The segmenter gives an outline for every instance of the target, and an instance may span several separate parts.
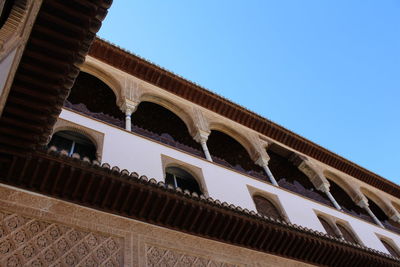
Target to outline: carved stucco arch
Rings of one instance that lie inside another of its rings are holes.
[[[55,133],[62,131],[69,131],[78,133],[83,135],[86,137],[95,145],[96,149],[96,159],[101,162],[103,148],[104,138],[104,134],[93,130],[74,123],[59,118],[56,123],[53,129],[53,132],[50,137],[49,142],[51,138]]]
[[[355,201],[361,193],[358,187],[355,187],[355,186],[348,183],[342,178],[335,174],[327,170],[323,172],[323,173],[325,177],[328,181],[332,181],[337,184],[340,188],[344,190],[353,201]]]
[[[393,207],[382,198],[382,197],[368,189],[362,186],[361,188],[360,186],[360,191],[367,197],[375,203],[389,218],[393,215]]]
[[[242,134],[235,130],[233,128],[228,126],[223,123],[219,122],[211,122],[210,125],[210,131],[214,130],[219,131],[225,134],[226,134],[235,140],[244,147],[250,157],[254,162],[258,159],[259,155],[257,147],[247,138]]]
[[[112,73],[102,66],[94,63],[89,60],[86,60],[84,64],[81,67],[81,71],[89,74],[100,80],[106,84],[114,93],[116,97],[116,103],[118,107],[120,107],[124,104],[123,84],[120,82],[121,78],[117,77]]]
[[[150,102],[161,106],[172,112],[182,120],[186,126],[190,135],[193,137],[197,134],[197,129],[194,122],[195,121],[193,117],[192,118],[192,113],[187,110],[183,105],[181,105],[177,102],[173,102],[161,96],[153,94],[147,93],[143,93],[139,98],[139,106],[141,102]]]

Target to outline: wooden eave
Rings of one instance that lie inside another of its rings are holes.
[[[0,176],[0,182],[98,210],[153,224],[194,235],[284,257],[319,265],[330,266],[399,266],[400,261],[392,256],[309,229],[255,213],[227,203],[177,189],[152,179],[122,170],[116,167],[111,168],[107,163],[100,166],[96,162],[92,163],[88,160],[82,160],[76,155],[69,157],[54,151],[47,152],[41,151],[21,155],[8,153],[0,153],[2,160],[0,171],[6,175]]]
[[[108,0],[44,0],[40,9],[16,73],[0,122],[0,150],[9,151],[18,151],[22,153],[33,150],[47,142],[66,98],[80,70],[79,66],[83,63],[91,45],[112,1]]]
[[[96,38],[89,52],[89,55],[110,65],[167,91],[228,118],[292,148],[343,172],[394,196],[400,199],[400,187],[396,184],[340,156],[302,137],[297,134],[230,101],[197,85],[143,59],[109,43],[103,40]]]

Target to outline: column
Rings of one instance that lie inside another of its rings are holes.
[[[125,129],[129,131],[131,131],[131,114],[134,112],[130,109],[126,109],[125,112]]]
[[[329,184],[322,183],[317,189],[318,190],[325,193],[325,194],[334,206],[336,209],[341,210],[343,210],[342,209],[338,203],[330,192],[330,188]]]
[[[135,111],[138,105],[138,103],[125,99],[125,101],[121,107],[121,109],[125,114],[125,128],[127,131],[131,131],[131,116],[134,111]]]
[[[207,132],[200,130],[198,130],[198,132],[194,138],[195,141],[201,144],[202,148],[206,158],[208,161],[213,162],[211,155],[208,149],[207,143],[208,137],[210,133],[211,132]]]
[[[279,186],[277,182],[269,168],[268,164],[269,160],[269,156],[267,159],[267,156],[260,156],[256,162],[255,163],[263,168],[269,179],[271,183],[275,186]]]
[[[384,227],[377,217],[374,214],[369,207],[368,201],[363,195],[358,202],[357,205],[366,210],[369,215],[371,216],[375,223],[384,228]]]

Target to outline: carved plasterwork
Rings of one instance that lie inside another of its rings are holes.
[[[152,267],[160,266],[181,267],[203,266],[206,267],[231,267],[242,266],[239,265],[218,261],[195,255],[192,255],[175,250],[160,247],[152,245],[146,245],[146,262],[147,266]]]
[[[94,144],[96,147],[96,157],[98,161],[101,161],[104,141],[104,134],[100,132],[94,130],[72,122],[59,118],[58,119],[53,129],[53,134],[59,131],[67,130],[68,131],[73,131],[84,135],[90,139]]]
[[[120,266],[123,262],[123,244],[122,239],[107,235],[81,230],[77,228],[24,216],[17,213],[12,213],[4,211],[0,211],[0,266]]]
[[[211,132],[208,121],[207,120],[203,113],[199,108],[194,106],[192,109],[194,123],[199,132],[208,133],[208,134]]]
[[[124,84],[123,97],[124,97],[130,101],[135,102],[139,102],[140,97],[143,92],[142,88],[138,81],[134,80],[136,79],[131,79],[127,77],[125,77],[124,80]]]
[[[309,179],[311,181],[315,188],[323,192],[325,192],[329,191],[330,184],[329,183],[327,179],[325,178],[321,169],[306,158],[302,156],[295,153],[288,159],[293,162],[293,164],[297,166],[299,170],[303,172]]]

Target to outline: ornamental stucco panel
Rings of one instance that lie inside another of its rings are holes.
[[[13,213],[5,211],[0,211],[0,265],[3,266],[120,266],[123,262],[123,244],[121,238],[117,238],[109,235],[100,234],[93,231],[85,231],[74,227],[70,227],[59,223],[54,223],[29,217],[23,216],[17,213]]]
[[[190,255],[190,254],[167,248],[151,245],[146,245],[146,265],[149,267],[163,266],[178,267],[190,267],[194,266],[215,267],[238,267],[244,265],[239,265],[210,259],[196,255]]]

